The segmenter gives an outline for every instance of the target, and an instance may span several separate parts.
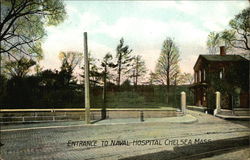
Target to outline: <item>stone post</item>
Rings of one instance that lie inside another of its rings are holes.
[[[183,92],[181,92],[181,111],[184,113],[182,114],[186,114],[186,94],[183,90]]]
[[[85,81],[84,79],[85,83],[85,120],[86,124],[90,124],[90,101],[89,84],[89,68],[88,57],[88,53],[87,36],[87,32],[84,32],[84,56],[85,72]]]
[[[221,108],[220,102],[221,100],[220,96],[221,98],[221,93],[217,91],[216,93],[215,91],[216,97],[216,108],[214,112],[214,116],[215,115],[220,112]]]

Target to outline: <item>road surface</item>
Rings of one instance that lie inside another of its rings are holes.
[[[250,156],[249,143],[249,139],[250,131],[249,126],[249,121],[228,121],[198,112],[188,111],[189,114],[197,118],[197,121],[192,123],[176,123],[160,122],[119,124],[113,125],[79,125],[63,127],[56,127],[30,128],[15,130],[1,129],[1,141],[4,145],[1,148],[0,157],[5,160],[22,159],[101,159],[158,159],[204,159],[208,160],[217,159],[229,159],[246,160]]]

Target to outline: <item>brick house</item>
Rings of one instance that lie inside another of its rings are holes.
[[[194,66],[194,84],[190,87],[194,94],[194,101],[195,105],[201,107],[205,108],[208,112],[213,113],[215,106],[215,92],[217,91],[221,92],[221,108],[225,110],[233,111],[229,113],[235,114],[234,111],[239,110],[249,110],[249,60],[239,55],[227,55],[225,51],[224,47],[220,47],[220,55],[200,55],[197,60]]]

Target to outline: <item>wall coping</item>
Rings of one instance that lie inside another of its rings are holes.
[[[85,108],[63,108],[61,109],[0,109],[0,112],[60,112],[65,111],[63,112],[72,111],[85,111]],[[107,111],[175,111],[178,109],[176,108],[168,107],[170,108],[106,108]],[[91,108],[90,111],[98,111],[102,110],[102,108]]]

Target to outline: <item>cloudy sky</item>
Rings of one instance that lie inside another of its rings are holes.
[[[206,46],[207,35],[212,31],[221,31],[227,28],[229,20],[249,5],[248,0],[228,1],[151,1],[74,1],[65,1],[66,10],[68,15],[66,20],[61,24],[55,27],[47,27],[47,36],[43,43],[44,55],[44,59],[41,64],[45,68],[55,69],[60,67],[60,62],[57,55],[61,51],[78,51],[83,52],[83,32],[88,32],[89,49],[94,57],[101,59],[108,51],[115,55],[115,49],[121,37],[124,37],[125,42],[133,50],[133,54],[141,55],[146,62],[147,67],[149,71],[153,71],[161,50],[162,43],[166,37],[173,37],[180,50],[181,61],[180,64],[182,72],[187,72],[192,73],[193,66],[199,54],[204,54],[208,53]]]

